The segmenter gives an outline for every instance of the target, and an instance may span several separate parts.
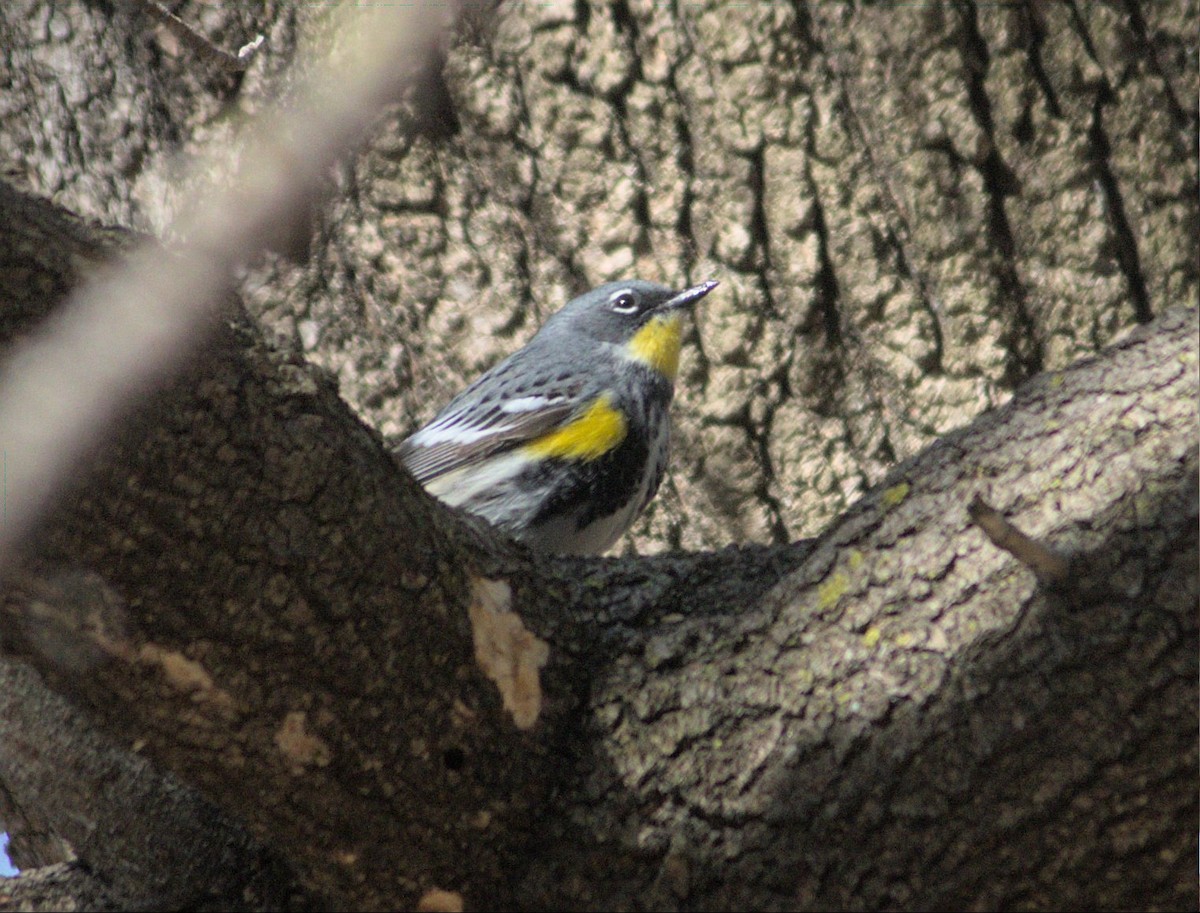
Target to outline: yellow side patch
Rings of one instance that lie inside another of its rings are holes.
[[[541,457],[553,457],[588,461],[597,459],[616,447],[625,439],[628,430],[624,415],[612,405],[611,397],[606,395],[598,398],[579,416],[560,428],[533,441],[524,448],[528,453]]]
[[[653,318],[635,334],[629,344],[629,350],[631,357],[648,365],[658,371],[672,381],[676,378],[679,364],[682,330],[682,316],[678,313],[670,313],[664,316]]]

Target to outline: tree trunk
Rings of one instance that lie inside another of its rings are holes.
[[[420,102],[390,116],[369,149],[335,178],[306,263],[256,263],[237,308],[178,379],[117,432],[30,544],[3,594],[0,816],[26,874],[7,885],[9,905],[347,907],[715,908],[1174,907],[1195,904],[1197,724],[1197,202],[1194,56],[1183,6],[903,5],[710,4],[510,4],[470,10]],[[624,548],[674,553],[621,560],[535,557],[432,503],[394,462],[386,447],[582,286],[633,274],[721,279],[681,376],[674,481]],[[284,93],[321,21],[306,9],[182,6],[205,33],[234,46],[259,29],[270,49],[237,84],[206,70],[122,5],[110,24],[101,5],[18,2],[0,11],[4,74],[16,100],[0,134],[18,184],[90,216],[160,228],[175,206],[166,147],[228,140],[219,110]],[[6,339],[17,339],[124,237],[70,219],[55,205],[0,192],[0,307]],[[70,98],[103,73],[117,76],[103,118]],[[972,521],[966,505],[978,495],[1004,517]]]

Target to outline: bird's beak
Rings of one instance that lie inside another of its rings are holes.
[[[668,311],[691,306],[704,297],[719,284],[716,280],[709,280],[680,292],[659,307],[658,311]]]

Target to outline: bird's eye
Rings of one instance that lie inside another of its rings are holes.
[[[627,292],[623,292],[610,302],[612,310],[618,313],[625,314],[630,314],[634,313],[638,310],[639,302],[634,294]]]

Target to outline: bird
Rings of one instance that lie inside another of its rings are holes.
[[[671,430],[670,408],[678,371],[685,314],[719,284],[713,279],[679,290],[643,279],[603,284],[575,298],[550,317],[526,345],[492,367],[452,399],[435,417],[400,444],[397,453],[402,464],[435,498],[485,520],[531,548],[544,553],[584,555],[605,553],[630,527],[657,493],[668,464]]]

